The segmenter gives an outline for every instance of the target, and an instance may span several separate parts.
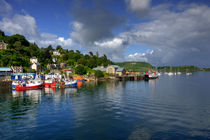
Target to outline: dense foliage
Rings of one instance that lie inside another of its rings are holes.
[[[151,64],[144,62],[122,62],[120,63],[115,63],[115,64],[125,68],[127,70],[125,71],[138,72],[146,72],[150,70],[154,70],[155,69]]]
[[[97,69],[94,73],[96,78],[99,78],[104,77],[104,73],[102,71],[98,70]]]
[[[0,67],[13,66],[23,66],[25,71],[27,71],[31,64],[30,62],[30,58],[34,56],[38,58],[39,63],[41,64],[43,72],[47,70],[46,69],[47,64],[51,64],[53,63],[52,58],[56,58],[57,62],[54,63],[65,63],[69,66],[71,66],[76,69],[76,72],[85,74],[93,68],[102,65],[106,66],[109,64],[113,64],[113,62],[108,59],[106,55],[99,57],[98,53],[97,52],[94,56],[93,52],[89,52],[89,54],[81,54],[80,51],[76,50],[77,51],[64,49],[60,46],[56,46],[56,50],[58,50],[61,55],[59,56],[55,56],[53,55],[53,51],[55,50],[51,45],[46,48],[39,48],[35,43],[31,43],[23,36],[18,34],[9,36],[6,36],[3,31],[0,30],[0,41],[3,42],[7,43],[8,45],[6,50],[0,50]],[[81,72],[81,68],[84,68],[85,72]],[[76,67],[79,66],[78,68]]]

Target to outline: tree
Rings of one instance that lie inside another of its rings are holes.
[[[98,70],[97,69],[94,73],[96,78],[104,77],[104,73],[102,71]]]
[[[56,48],[56,50],[62,50],[62,48],[59,44]]]
[[[53,49],[51,45],[50,44],[47,48],[47,50],[52,51]]]
[[[0,36],[5,36],[5,34],[1,29],[0,32]]]
[[[82,65],[78,65],[75,69],[75,73],[81,75],[86,74],[87,73],[85,67]]]
[[[93,52],[90,51],[89,53],[91,57],[93,56]]]

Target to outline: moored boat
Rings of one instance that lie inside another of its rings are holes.
[[[77,85],[77,80],[65,80],[65,87],[76,87]]]
[[[50,86],[53,82],[53,80],[52,79],[48,79],[44,81],[45,88],[50,88]]]
[[[16,85],[17,86],[22,82],[20,81],[12,81],[12,89],[16,89]]]
[[[34,89],[41,88],[43,86],[43,82],[40,80],[28,80],[30,81],[25,81],[21,83],[18,83],[20,84],[16,86],[16,90],[20,91],[23,90]]]
[[[149,79],[154,79],[158,78],[158,75],[155,73],[150,73],[149,75]]]
[[[50,84],[50,87],[53,88],[59,88],[59,82],[52,82],[54,83]]]

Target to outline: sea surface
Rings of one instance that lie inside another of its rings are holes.
[[[85,83],[81,88],[68,88],[64,90],[54,90],[50,89],[36,90],[31,90],[23,92],[18,92],[7,89],[0,89],[0,140],[10,139],[12,140],[16,139],[20,140],[31,139],[45,140],[69,139],[84,140],[82,139],[99,140],[110,140],[114,139],[118,140],[153,139],[168,139],[177,140],[188,139],[192,140],[205,139],[210,139],[210,72],[196,72],[188,76],[184,74],[174,76],[162,75],[157,80],[143,81],[124,81],[113,82],[115,81],[92,83]]]

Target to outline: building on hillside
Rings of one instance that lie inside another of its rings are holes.
[[[72,73],[72,67],[67,67],[64,69],[62,69],[62,71],[67,77],[68,78],[72,75],[73,71]]]
[[[98,67],[92,69],[95,70],[99,70],[103,72],[106,72],[106,67],[102,66],[98,66]]]
[[[94,70],[100,70],[100,71],[115,75],[121,76],[126,74],[126,70],[123,68],[119,66],[115,65],[110,65],[106,67],[100,66],[93,69]]]
[[[15,73],[23,73],[23,67],[21,66],[11,66],[12,72]]]
[[[53,63],[56,63],[57,62],[57,58],[55,57],[52,58]]]
[[[36,71],[40,71],[41,70],[41,66],[40,63],[39,63],[37,58],[36,57],[32,57],[30,60],[31,64],[32,62],[31,69],[34,69]]]
[[[38,63],[38,59],[36,57],[32,57],[31,59],[30,57],[30,62],[33,63]]]
[[[12,69],[9,67],[0,67],[0,80],[10,80],[11,78]]]
[[[58,64],[48,64],[47,67],[47,69],[53,70],[57,70],[55,69],[60,70],[60,65]]]
[[[0,41],[0,50],[3,49],[7,49],[7,44],[2,41],[1,43]]]
[[[67,67],[67,64],[65,63],[61,63],[60,66],[61,69],[63,69]]]
[[[56,51],[53,51],[53,55],[58,56],[60,56],[60,52],[58,50],[54,50]]]

